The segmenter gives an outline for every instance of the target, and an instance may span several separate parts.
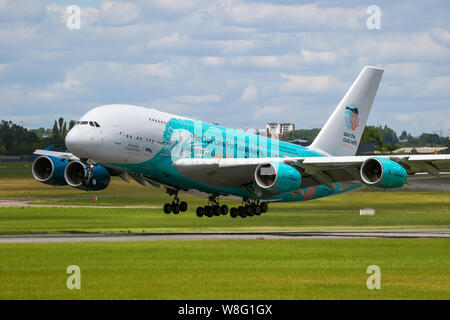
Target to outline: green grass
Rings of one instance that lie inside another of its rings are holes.
[[[171,198],[163,190],[152,187],[144,187],[134,182],[128,183],[114,177],[109,187],[105,190],[93,193],[89,193],[69,187],[54,187],[40,183],[29,177],[0,177],[0,197],[30,197],[47,197],[33,202],[38,204],[99,206],[104,208],[38,208],[34,207],[16,208],[0,208],[0,234],[42,233],[93,232],[171,232],[233,230],[237,231],[252,230],[332,229],[339,228],[450,228],[450,198],[448,193],[438,192],[389,192],[365,190],[322,199],[303,202],[271,204],[269,212],[260,217],[232,219],[228,216],[198,219],[195,214],[195,207],[207,204],[206,200],[181,193],[181,198],[189,203],[190,208],[187,212],[177,215],[163,215],[161,206]],[[376,210],[375,216],[359,216],[359,209],[368,207]],[[115,208],[108,208],[108,206],[134,206],[132,205],[149,206],[159,209]],[[92,195],[98,195],[98,201],[92,201]],[[83,196],[86,198],[64,198],[71,196]],[[229,206],[238,204],[235,202],[226,202]],[[16,169],[21,167],[16,163]]]
[[[263,230],[324,229],[359,228],[363,229],[374,228],[450,228],[450,213],[437,210],[396,211],[392,209],[386,210],[381,209],[373,216],[359,216],[359,210],[355,208],[346,210],[322,209],[303,209],[300,204],[298,207],[272,207],[269,212],[258,217],[233,219],[228,216],[224,216],[209,218],[197,218],[193,210],[177,215],[165,215],[161,209],[88,208],[43,208],[35,207],[13,208],[0,208],[0,234],[47,233],[109,232],[176,232],[199,231],[217,231],[230,230],[234,231]]]
[[[449,239],[357,239],[351,240],[299,240],[201,241],[180,242],[176,241],[116,243],[15,244],[0,244],[0,299],[450,299],[450,262],[448,258]],[[81,290],[67,290],[66,285],[66,268],[70,265],[78,265],[81,269]],[[381,270],[381,290],[368,290],[366,285],[368,265],[378,265]]]
[[[169,241],[105,243],[0,244],[0,299],[450,299],[450,262],[448,254],[450,239],[352,239],[348,240],[319,240]],[[313,201],[271,205],[269,212],[260,217],[232,219],[228,216],[197,219],[194,210],[196,206],[205,204],[206,200],[182,194],[182,198],[190,204],[190,211],[177,215],[164,215],[161,209],[112,208],[108,206],[137,205],[160,206],[170,198],[163,191],[150,187],[145,188],[133,182],[129,184],[115,178],[106,190],[95,192],[99,200],[94,203],[90,197],[94,194],[67,187],[55,188],[35,181],[25,164],[13,164],[9,172],[0,167],[0,198],[57,197],[36,202],[50,204],[94,205],[102,208],[35,207],[13,208],[0,208],[0,234],[103,232],[151,232],[285,230],[295,229],[380,228],[450,228],[450,198],[447,193],[431,192],[382,192],[362,191]],[[66,285],[66,267],[74,264],[81,267],[82,290],[67,290]],[[373,264],[381,267],[381,290],[368,290],[366,268]],[[376,209],[376,216],[359,216],[359,209],[368,207]],[[83,199],[66,199],[67,196],[87,196]]]

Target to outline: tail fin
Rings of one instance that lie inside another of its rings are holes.
[[[310,148],[327,154],[333,156],[351,156],[356,154],[366,123],[376,93],[383,73],[383,69],[369,66],[366,66],[361,72],[322,129],[310,147]]]

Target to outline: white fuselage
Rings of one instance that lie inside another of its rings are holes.
[[[163,134],[166,124],[174,115],[148,108],[126,105],[107,105],[95,108],[86,113],[69,132],[66,138],[66,144],[70,152],[82,159],[89,159],[100,163],[104,162],[115,163],[139,163],[150,159],[162,149]]]

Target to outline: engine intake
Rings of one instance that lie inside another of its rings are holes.
[[[259,164],[256,168],[255,173],[255,182],[260,188],[275,192],[281,192],[279,193],[290,192],[299,189],[301,185],[302,178],[300,172],[291,166],[284,163],[277,163],[279,162],[272,163],[270,162],[268,163]]]
[[[92,190],[103,190],[109,185],[110,181],[110,175],[107,169],[100,165],[95,165],[92,170],[92,175],[93,176],[89,177],[88,165],[84,164],[79,161],[71,161],[65,169],[64,175],[65,179],[70,186],[83,190],[91,191]]]
[[[370,158],[365,160],[361,167],[360,172],[362,180],[365,184],[379,188],[387,189],[398,188],[402,186],[406,183],[407,177],[407,173],[405,169],[400,165],[392,160],[381,158]]]
[[[68,161],[64,159],[51,156],[39,156],[33,161],[32,168],[32,173],[34,178],[40,182],[56,186],[68,185],[64,177],[64,172],[67,165]]]

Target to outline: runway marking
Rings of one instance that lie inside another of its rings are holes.
[[[286,231],[242,232],[210,232],[188,233],[153,233],[131,234],[47,234],[25,235],[6,235],[0,236],[0,243],[57,243],[80,242],[117,242],[140,241],[183,241],[206,240],[278,240],[289,239],[294,240],[317,239],[348,239],[379,238],[445,238],[450,239],[450,229],[381,229],[377,230],[334,230],[318,231],[314,230]]]

